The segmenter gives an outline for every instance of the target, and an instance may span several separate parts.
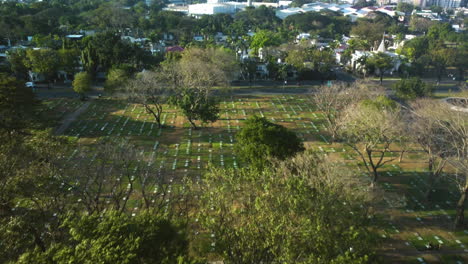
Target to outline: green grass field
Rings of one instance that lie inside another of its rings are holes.
[[[304,142],[307,148],[320,152],[332,159],[345,162],[354,167],[359,164],[354,153],[349,147],[336,143],[331,143],[326,133],[322,114],[316,111],[309,95],[255,95],[226,97],[220,104],[220,119],[212,124],[207,124],[196,130],[190,128],[188,122],[176,108],[166,105],[163,116],[164,128],[159,129],[150,115],[140,106],[114,99],[97,99],[92,101],[88,109],[65,131],[64,136],[73,138],[80,144],[91,145],[103,139],[127,140],[143,150],[154,162],[174,177],[185,175],[192,177],[201,177],[209,164],[229,168],[237,168],[243,166],[234,153],[235,135],[242,126],[245,119],[252,115],[263,116],[274,122],[285,126],[295,131]],[[455,205],[459,195],[456,188],[450,180],[441,180],[433,194],[433,201],[426,202],[424,196],[426,184],[425,162],[424,157],[416,148],[407,153],[401,163],[397,159],[382,169],[380,183],[384,199],[377,209],[383,223],[383,228],[378,230],[383,242],[381,246],[382,253],[390,256],[382,258],[385,263],[468,263],[468,230],[453,231],[452,226]],[[44,102],[44,112],[56,119],[61,119],[81,106],[82,101],[67,99],[53,99]],[[433,254],[429,251],[421,251],[428,242],[442,244],[442,254]],[[394,146],[395,151],[388,156],[399,156],[398,146]],[[139,208],[140,201],[134,200],[131,204]],[[360,177],[366,177],[362,167]]]

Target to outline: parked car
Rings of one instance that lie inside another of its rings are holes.
[[[31,88],[34,90],[36,87],[34,82],[26,82],[25,85],[26,87]]]

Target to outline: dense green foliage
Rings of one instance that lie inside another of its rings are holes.
[[[178,260],[183,260],[188,248],[188,242],[180,228],[165,220],[160,219],[150,212],[145,212],[134,217],[110,211],[103,215],[96,215],[70,216],[64,220],[61,228],[68,231],[67,239],[53,244],[44,252],[40,248],[36,248],[32,251],[26,253],[21,256],[18,263],[116,263],[173,263]]]
[[[88,73],[84,72],[80,72],[75,75],[75,78],[73,82],[73,90],[77,93],[83,98],[85,93],[91,90],[91,77]]]
[[[418,97],[422,97],[429,96],[432,94],[433,87],[431,85],[424,82],[419,78],[415,77],[416,78],[403,79],[394,84],[393,88],[396,92],[396,96],[403,99],[414,99]]]
[[[129,78],[129,75],[125,70],[117,68],[114,68],[109,70],[104,86],[105,91],[110,93],[117,92],[119,89],[122,90]]]
[[[30,123],[34,118],[34,113],[37,103],[31,88],[27,88],[24,84],[12,77],[10,77],[4,74],[0,74],[0,135],[18,133],[27,128],[32,124]]]
[[[385,53],[380,52],[371,56],[367,59],[366,64],[367,67],[378,71],[380,79],[380,83],[382,83],[384,74],[388,71],[392,69],[394,66],[394,59],[389,55]]]
[[[255,116],[246,120],[244,127],[241,130],[236,136],[237,143],[235,147],[236,152],[240,159],[253,167],[261,169],[269,164],[268,158],[274,158],[283,160],[296,154],[296,153],[305,150],[302,143],[295,133],[282,126],[270,122],[265,118]]]
[[[199,223],[213,242],[214,252],[221,256],[225,263],[368,263],[372,263],[372,254],[374,241],[368,227],[372,225],[372,220],[368,217],[366,193],[361,190],[352,188],[355,183],[347,173],[315,155],[309,153],[296,156],[293,160],[268,167],[261,171],[250,169],[233,170],[215,169],[206,175],[195,189],[200,196],[197,206]],[[211,247],[200,247],[200,252],[206,252]]]
[[[182,111],[185,116],[186,116],[192,127],[197,128],[195,121],[199,120],[203,123],[214,122],[218,119],[219,115],[219,111],[218,102],[217,98],[211,96],[202,90],[192,89],[185,89],[174,99],[176,104]]]
[[[348,34],[351,27],[351,23],[348,18],[342,16],[341,14],[329,11],[325,12],[309,12],[301,14],[297,14],[289,16],[283,21],[284,26],[290,29],[297,30],[301,32],[309,32],[314,35],[318,35],[325,38],[332,38],[334,39],[344,34]]]

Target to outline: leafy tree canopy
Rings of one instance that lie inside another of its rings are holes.
[[[0,73],[0,135],[5,133],[9,134],[18,132],[28,127],[30,127],[34,112],[37,102],[31,89],[27,87],[21,82],[12,77]]]
[[[236,136],[237,143],[235,147],[236,152],[241,159],[253,167],[261,169],[269,163],[268,158],[274,158],[282,160],[292,156],[297,153],[304,150],[303,144],[295,133],[282,126],[270,122],[265,118],[255,116],[248,119],[241,130]]]
[[[47,251],[43,252],[38,248],[27,252],[21,256],[18,263],[126,263],[173,263],[177,259],[183,260],[187,253],[188,243],[182,230],[170,222],[159,218],[153,214],[146,212],[134,217],[123,214],[118,214],[112,211],[102,215],[95,215],[71,216],[66,219],[62,227],[68,231],[69,239],[52,245]]]
[[[432,95],[433,88],[431,85],[424,82],[418,77],[408,79],[403,79],[394,84],[393,89],[398,97],[404,99],[414,99],[418,97],[423,97]]]

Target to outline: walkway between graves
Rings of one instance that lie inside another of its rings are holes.
[[[65,117],[62,121],[62,124],[56,129],[55,133],[56,135],[60,135],[64,133],[71,124],[75,121],[77,117],[83,113],[88,108],[91,103],[92,102],[88,101],[75,111],[76,112],[71,113]]]

